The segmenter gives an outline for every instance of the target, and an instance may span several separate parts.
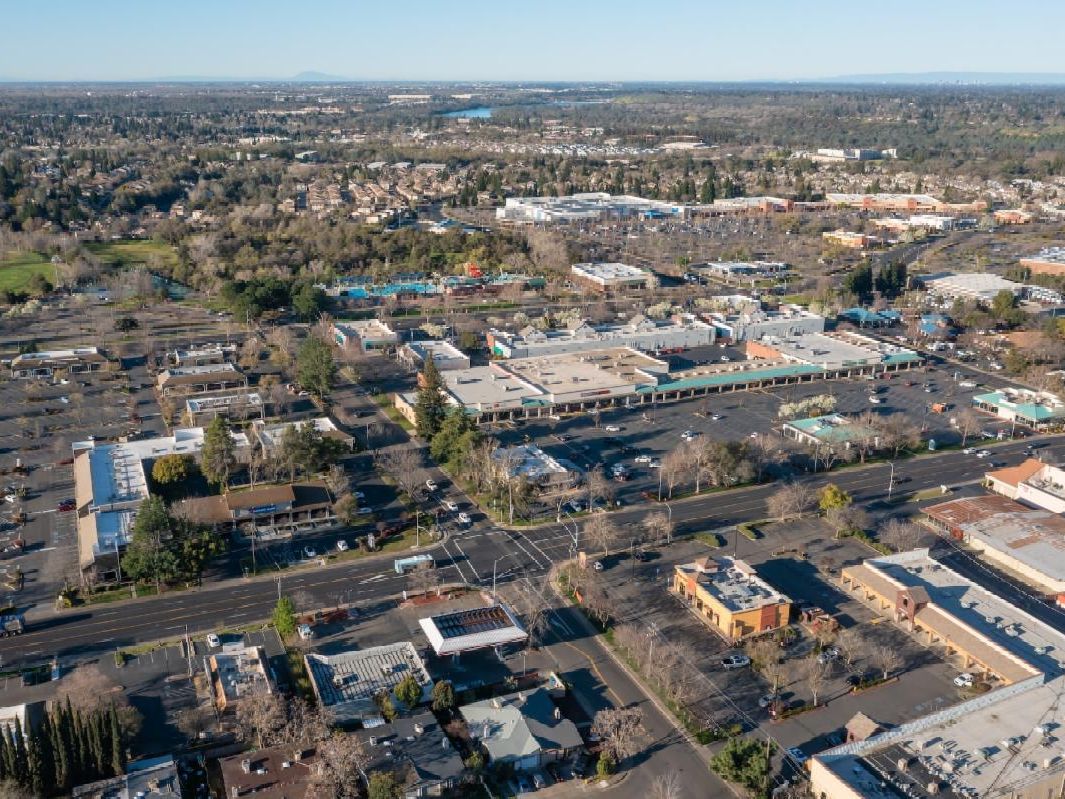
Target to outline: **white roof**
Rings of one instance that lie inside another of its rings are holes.
[[[651,276],[649,272],[638,267],[616,262],[574,263],[571,268],[573,272],[579,276],[593,280],[603,282],[640,279],[645,279]]]
[[[312,419],[290,422],[268,423],[257,421],[254,429],[261,444],[268,449],[280,446],[282,436],[288,428],[311,424],[317,432],[323,434],[340,432],[334,422],[328,417],[317,417]]]
[[[990,273],[954,273],[928,279],[924,281],[928,289],[936,293],[951,295],[973,296],[987,299],[991,299],[1001,291],[1005,290],[1017,294],[1024,287],[1020,284]]]
[[[528,636],[513,613],[503,604],[452,612],[419,620],[419,624],[437,655],[442,656],[525,641]]]

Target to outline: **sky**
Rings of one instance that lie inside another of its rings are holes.
[[[620,81],[698,81],[799,80],[858,74],[949,72],[1065,73],[1060,34],[1065,28],[1065,3],[1061,0],[931,0],[870,3],[859,0],[497,0],[372,0],[176,0],[0,0],[0,18],[6,31],[0,51],[0,80],[149,80],[167,77],[285,78],[312,70],[355,80]]]

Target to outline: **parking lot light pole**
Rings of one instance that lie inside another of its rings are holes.
[[[894,469],[895,465],[893,460],[889,462],[890,470],[889,483],[887,495],[888,500],[891,500],[894,482]]]

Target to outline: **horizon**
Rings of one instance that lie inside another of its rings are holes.
[[[1065,7],[1027,0],[1007,8],[985,1],[944,0],[931,5],[905,1],[889,15],[853,7],[841,0],[825,0],[812,9],[770,0],[756,11],[692,0],[678,0],[663,14],[631,0],[587,0],[578,6],[547,0],[533,9],[468,0],[458,9],[425,0],[414,0],[401,18],[380,7],[323,0],[301,15],[276,0],[237,0],[219,7],[204,0],[192,0],[179,6],[145,8],[129,0],[107,0],[90,6],[71,0],[60,0],[43,8],[17,6],[4,13],[10,29],[22,33],[0,52],[0,81],[10,83],[285,82],[305,73],[322,73],[325,82],[366,83],[774,83],[875,82],[882,77],[928,83],[927,75],[983,75],[997,82],[1010,75],[1065,83],[1065,73],[1057,57],[1057,32],[1065,27]],[[41,61],[41,41],[49,42],[47,61]]]

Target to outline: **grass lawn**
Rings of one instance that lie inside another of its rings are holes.
[[[55,273],[48,257],[36,252],[22,253],[16,253],[12,252],[0,260],[0,290],[23,291],[34,274],[41,274],[52,283],[55,278]]]
[[[144,266],[157,258],[166,269],[177,267],[178,259],[175,250],[168,245],[154,240],[124,240],[105,243],[90,243],[85,246],[107,266]]]

